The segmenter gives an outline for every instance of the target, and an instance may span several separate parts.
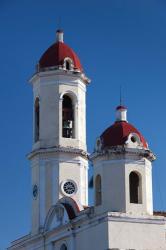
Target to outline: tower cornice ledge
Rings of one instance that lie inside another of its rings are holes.
[[[89,155],[88,152],[84,151],[84,150],[71,147],[66,147],[58,146],[58,147],[42,148],[35,150],[31,151],[27,156],[27,157],[29,160],[33,158],[35,156],[41,154],[39,155],[44,155],[58,153],[71,153],[82,156],[83,157],[87,160]]]
[[[51,76],[55,77],[55,75],[57,76],[70,77],[74,79],[78,79],[78,78],[82,80],[84,83],[84,84],[88,85],[91,81],[83,72],[72,71],[68,71],[60,68],[54,67],[50,68],[46,68],[42,71],[38,71],[33,74],[33,75],[29,80],[30,84],[31,83],[35,80],[35,81],[41,77],[53,77]]]
[[[156,157],[152,152],[151,150],[142,148],[128,148],[124,146],[112,146],[112,147],[105,149],[93,152],[89,157],[89,159],[93,161],[93,160],[98,158],[101,157],[106,156],[106,155],[111,157],[112,159],[116,158],[117,160],[117,156],[125,158],[127,158],[131,156],[137,156],[146,158],[151,161],[153,161],[157,158]]]

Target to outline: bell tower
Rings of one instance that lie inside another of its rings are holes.
[[[66,196],[72,198],[85,207],[88,203],[88,166],[86,140],[86,86],[90,81],[84,74],[79,58],[71,48],[64,43],[62,30],[56,31],[56,42],[50,47],[46,51],[41,57],[37,66],[36,71],[30,81],[33,89],[33,141],[32,151],[28,157],[31,162],[32,176],[32,234],[36,234],[43,228],[46,216],[51,206],[56,204],[59,199]]]
[[[153,204],[152,181],[152,162],[156,158],[150,150],[146,141],[140,132],[132,125],[127,120],[127,109],[123,106],[118,106],[116,109],[116,119],[115,123],[105,130],[96,142],[95,151],[90,157],[93,163],[94,169],[94,185],[95,193],[94,191],[95,208],[97,213],[108,212],[119,212],[134,216],[142,216],[153,215]]]

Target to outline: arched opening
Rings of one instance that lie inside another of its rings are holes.
[[[95,181],[95,202],[96,206],[101,205],[102,201],[102,197],[101,182],[101,176],[99,175],[97,175]]]
[[[63,97],[62,112],[62,117],[63,137],[68,138],[73,138],[74,136],[74,113],[72,100],[68,95],[64,95]]]
[[[36,143],[39,139],[40,124],[40,111],[39,98],[37,97],[35,101],[35,108],[34,106],[35,114],[35,135],[34,137]]]
[[[142,192],[141,181],[141,177],[135,172],[131,172],[129,176],[129,180],[130,196],[130,203],[136,203],[134,204],[142,203]]]
[[[67,70],[72,70],[73,68],[73,62],[71,58],[67,57],[64,59],[64,68]]]
[[[62,244],[60,248],[60,250],[67,250],[67,246],[64,244]]]
[[[71,65],[69,61],[67,59],[65,63],[66,63],[66,70],[70,70],[71,69]]]

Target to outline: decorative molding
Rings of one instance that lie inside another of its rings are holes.
[[[74,98],[74,104],[78,104],[78,96],[77,96],[75,92],[74,94],[74,92],[70,90],[67,90],[62,93],[60,93],[59,100],[62,101],[63,100],[63,96],[67,94],[70,94],[68,95],[72,97],[73,100]]]
[[[111,163],[112,164],[116,163],[119,164],[121,163],[126,164],[138,165],[141,166],[139,165],[145,166],[145,164],[146,164],[144,159],[138,160],[130,159],[126,159],[125,158],[121,159],[103,160],[102,163],[103,165]],[[96,166],[100,165],[100,162],[99,164],[95,164]]]
[[[130,157],[131,156],[137,156],[146,158],[151,161],[153,161],[157,158],[155,156],[150,150],[142,148],[128,148],[124,146],[114,146],[107,149],[106,149],[98,151],[93,152],[89,157],[92,161],[97,158],[104,156],[109,155],[115,158],[119,155],[120,156]]]
[[[81,81],[84,85],[84,86],[90,83],[90,79],[86,77],[84,73],[76,71],[67,71],[62,68],[61,69],[59,68],[54,68],[50,70],[50,68],[48,69],[46,69],[41,72],[38,72],[34,73],[34,74],[29,81],[32,85],[33,84],[37,81],[43,77],[49,77],[49,78],[53,76],[53,77],[58,76],[68,77],[68,78],[70,77],[74,79],[72,80],[76,79],[80,79]],[[54,85],[55,83],[55,78],[54,80]]]
[[[137,223],[150,224],[154,224],[165,225],[165,221],[164,217],[160,216],[147,216],[149,215],[145,216],[135,217],[131,217],[131,215],[128,216],[127,214],[123,213],[108,213],[108,221],[124,222]]]
[[[58,146],[58,147],[42,148],[35,150],[34,150],[30,153],[27,156],[30,161],[34,156],[39,155],[45,155],[55,153],[61,153],[59,152],[66,153],[71,153],[82,156],[83,157],[86,159],[88,159],[89,154],[85,151],[84,150],[71,147],[64,147]]]

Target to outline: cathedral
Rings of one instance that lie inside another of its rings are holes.
[[[100,135],[96,135],[97,139],[92,153],[88,155],[86,141],[86,89],[90,82],[83,70],[80,60],[74,51],[64,42],[62,29],[56,31],[56,42],[44,52],[37,65],[36,70],[30,81],[33,91],[33,141],[32,150],[28,155],[31,166],[32,200],[31,230],[29,234],[12,242],[8,250],[137,250],[166,250],[166,213],[154,212],[153,207],[152,172],[152,167],[155,156],[148,146],[147,142],[139,131],[127,121],[127,108],[120,104],[115,110],[115,122]],[[88,164],[89,160],[93,165],[94,206],[88,206]]]

